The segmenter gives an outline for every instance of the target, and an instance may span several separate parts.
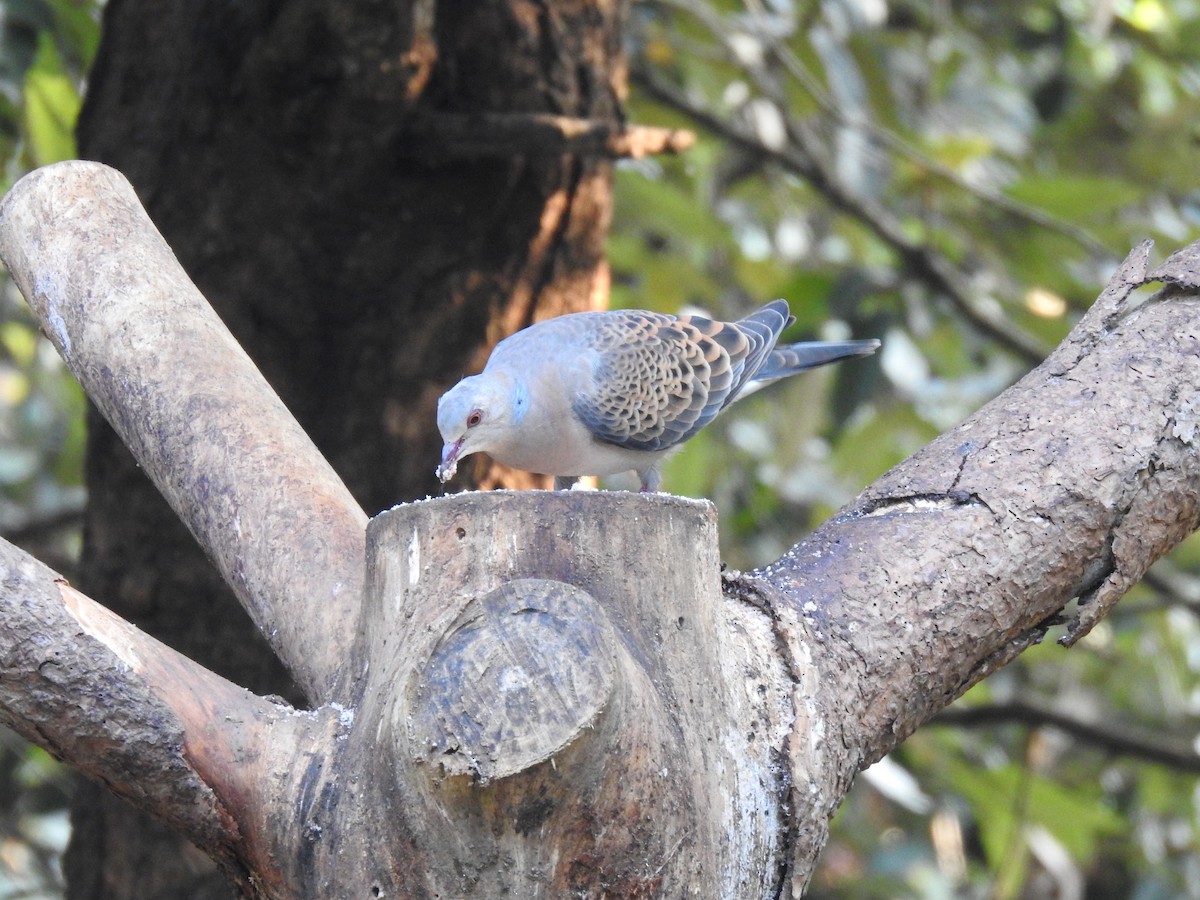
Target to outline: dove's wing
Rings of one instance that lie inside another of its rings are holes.
[[[617,311],[592,315],[585,338],[592,355],[591,380],[573,399],[573,412],[597,439],[627,449],[653,452],[665,450],[689,439],[714,418],[754,376],[767,359],[781,331],[792,321],[785,301],[776,300],[736,323],[722,323],[699,316],[673,316],[643,311]]]

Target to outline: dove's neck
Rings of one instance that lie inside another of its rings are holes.
[[[512,403],[510,418],[514,427],[520,427],[528,414],[531,406],[531,396],[527,385],[523,381],[514,380],[511,393]]]

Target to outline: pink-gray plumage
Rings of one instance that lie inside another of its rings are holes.
[[[443,483],[453,477],[461,458],[483,451],[507,466],[555,476],[559,487],[579,477],[637,470],[644,491],[658,490],[661,460],[693,436],[749,387],[839,360],[870,355],[881,345],[878,340],[800,343],[775,347],[781,332],[794,321],[784,300],[775,300],[737,322],[717,322],[698,315],[677,316],[640,310],[575,313],[538,323],[503,340],[494,349],[482,373],[462,380],[439,399],[437,420],[445,443],[437,473]]]

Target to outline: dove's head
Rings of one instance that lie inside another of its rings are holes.
[[[462,380],[439,399],[437,414],[437,424],[444,441],[441,462],[435,473],[443,483],[455,476],[459,460],[477,452],[494,453],[513,440],[514,431],[528,406],[529,398],[525,388],[504,373],[485,373]]]

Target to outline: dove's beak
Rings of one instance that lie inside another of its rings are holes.
[[[446,443],[443,447],[442,452],[441,463],[437,468],[435,473],[442,483],[449,481],[456,473],[459,457],[465,436],[452,443]]]

